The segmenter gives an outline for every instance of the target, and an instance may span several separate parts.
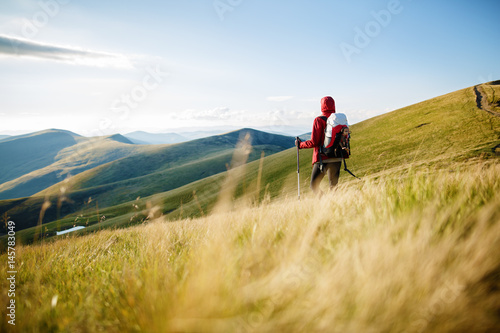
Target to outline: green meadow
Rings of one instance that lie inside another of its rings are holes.
[[[98,209],[95,201],[89,200],[81,210],[41,226],[18,231],[15,254],[16,274],[16,326],[9,325],[6,306],[1,309],[0,331],[27,332],[421,332],[492,332],[500,330],[500,254],[500,169],[498,147],[500,143],[500,118],[478,107],[474,88],[470,87],[373,118],[352,126],[352,155],[347,165],[361,180],[342,172],[339,187],[318,199],[308,190],[311,151],[300,151],[302,199],[297,200],[297,175],[296,152],[293,148],[268,156],[244,140],[231,153],[233,158],[228,170],[171,190],[137,198]],[[498,84],[485,84],[482,88],[491,108],[497,111]],[[52,236],[54,232],[73,225],[82,225],[88,228],[63,236]],[[9,290],[6,269],[0,275],[2,290]],[[11,301],[6,292],[2,293],[2,305]],[[63,183],[51,189],[57,196]],[[9,255],[2,253],[0,260],[6,264]],[[246,164],[251,153],[256,160]]]

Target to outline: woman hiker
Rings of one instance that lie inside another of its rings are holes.
[[[322,192],[319,187],[321,181],[325,175],[325,173],[328,174],[330,189],[332,189],[337,185],[341,167],[342,158],[329,158],[323,154],[321,157],[323,167],[321,171],[320,164],[320,148],[324,141],[326,123],[326,119],[333,113],[335,113],[335,102],[333,98],[329,96],[321,98],[321,108],[322,116],[315,117],[313,124],[311,139],[306,141],[296,140],[295,144],[300,149],[307,149],[314,148],[314,152],[312,158],[313,169],[312,170],[310,187],[315,194],[322,195]]]

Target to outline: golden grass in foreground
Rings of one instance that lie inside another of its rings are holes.
[[[319,332],[487,332],[500,328],[500,298],[499,285],[500,263],[500,167],[495,161],[464,166],[457,164],[452,171],[408,170],[403,175],[341,185],[337,191],[321,198],[290,199],[257,207],[243,207],[199,219],[168,223],[160,221],[124,230],[106,231],[79,238],[71,238],[44,245],[17,247],[18,276],[16,299],[17,308],[16,329],[20,332],[68,331],[75,332],[126,332],[131,331],[166,332]],[[2,307],[1,330],[11,329]],[[4,269],[0,275],[3,291],[6,284]],[[2,304],[6,304],[7,296],[2,293]]]

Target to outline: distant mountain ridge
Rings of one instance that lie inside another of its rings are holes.
[[[124,136],[136,144],[172,144],[190,141],[193,140],[223,134],[239,130],[229,127],[225,128],[221,128],[210,130],[193,129],[189,130],[185,128],[175,132],[155,133],[151,133],[143,131],[137,131],[125,134]],[[290,136],[294,137],[305,131],[297,127],[287,126],[265,126],[256,128],[257,131],[285,136]]]
[[[143,131],[138,131],[125,134],[123,135],[136,144],[172,144],[186,142],[202,138],[205,138],[230,132],[237,130],[231,130],[227,131],[223,130],[199,130],[197,131],[176,132],[156,133],[151,133]]]
[[[116,134],[108,136],[109,139],[114,141],[123,143],[128,144],[134,144],[131,140],[120,134]]]
[[[83,138],[83,136],[67,130],[61,129],[51,128],[53,129],[48,129],[24,134],[8,136],[4,136],[6,137],[1,140],[4,142],[8,141],[21,139],[33,137],[44,134],[53,133],[61,133],[66,134],[72,137],[76,140],[80,139],[78,138]]]
[[[74,168],[67,170],[75,157],[71,147],[61,150],[58,156],[64,163],[46,167],[23,177],[31,177],[27,182],[21,176],[16,184],[8,183],[0,184],[0,195],[9,195],[15,191],[28,190],[27,186],[38,189],[31,197],[0,202],[0,213],[2,209],[2,204],[7,204],[10,215],[22,221],[19,227],[28,227],[37,223],[40,210],[45,198],[58,198],[62,193],[70,200],[63,203],[58,212],[55,204],[45,212],[45,220],[49,221],[60,215],[63,216],[81,209],[90,198],[99,202],[99,207],[103,208],[145,196],[174,189],[198,180],[226,171],[237,143],[247,133],[251,135],[253,151],[249,157],[249,161],[259,159],[263,151],[267,156],[288,149],[294,145],[294,138],[262,132],[251,129],[243,129],[236,131],[177,144],[165,145],[136,145],[119,142],[127,139],[122,136],[112,136],[84,140],[74,147],[80,147],[80,151],[74,162]],[[107,162],[100,157],[109,157],[118,149],[125,150]],[[86,169],[81,168],[82,161],[94,161],[86,164]],[[84,145],[92,144],[92,140],[96,142],[86,151]],[[56,177],[57,174],[65,176],[64,172],[72,177]],[[8,185],[14,185],[14,189],[4,187]],[[8,199],[19,198],[11,195]]]
[[[0,199],[9,199],[32,195],[70,176],[104,163],[129,155],[137,151],[137,147],[133,145],[131,141],[119,134],[102,137],[87,138],[65,130],[51,129],[17,136],[12,136],[0,141],[0,156],[2,156],[2,163],[0,163]]]
[[[10,137],[0,141],[0,155],[5,162],[0,165],[0,184],[12,180],[32,171],[45,167],[51,164],[60,150],[77,144],[76,137],[66,132],[53,130],[49,130],[20,136]]]

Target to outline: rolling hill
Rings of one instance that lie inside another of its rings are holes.
[[[60,229],[84,222],[89,227],[79,233],[90,232],[99,228],[125,226],[143,221],[151,215],[162,215],[171,220],[189,216],[200,216],[212,210],[227,179],[227,173],[216,174],[226,168],[212,169],[213,161],[217,161],[219,166],[229,162],[233,150],[224,150],[207,156],[202,160],[189,160],[186,166],[171,170],[186,151],[179,145],[170,147],[175,153],[172,161],[154,158],[161,152],[129,157],[81,174],[73,179],[72,183],[54,186],[36,196],[21,201],[0,203],[11,216],[24,212],[38,219],[38,213],[46,195],[52,198],[52,212],[47,222],[57,216],[55,211],[57,194],[62,185],[71,190],[70,200],[80,201],[79,210],[65,210],[66,204],[61,205],[60,217],[69,214],[66,218],[45,224],[49,235]],[[352,126],[352,156],[348,161],[349,169],[364,179],[376,179],[380,177],[397,177],[408,168],[436,170],[445,169],[460,162],[481,158],[497,158],[500,141],[500,119],[479,107],[474,87],[470,87],[403,108],[365,121]],[[250,162],[239,180],[235,196],[255,202],[296,195],[297,178],[296,173],[296,150],[292,148],[267,157],[261,161]],[[311,150],[304,150],[300,152],[301,174],[301,188],[307,193],[308,189],[311,155]],[[185,184],[176,183],[177,173],[183,170],[188,174],[198,173],[198,180],[189,179]],[[100,210],[96,210],[95,202],[89,206],[81,204],[90,197],[98,201]],[[341,184],[357,180],[343,172],[340,180]],[[484,84],[484,90],[495,89],[500,96],[499,86],[494,84]],[[240,135],[235,132],[230,135],[233,148]],[[27,241],[33,237],[35,229],[28,229],[25,234]],[[230,138],[221,136],[216,143],[219,147]],[[254,149],[253,159],[258,159],[258,149]],[[141,167],[125,170],[128,165],[136,165]],[[106,221],[96,224],[102,217],[106,215]],[[258,147],[260,138],[252,143]],[[172,189],[166,185],[172,181]]]
[[[28,173],[50,165],[60,151],[77,143],[78,136],[71,133],[55,130],[44,131],[25,135],[6,138],[0,142],[0,155],[5,162],[0,165],[0,184],[14,179]]]
[[[75,212],[87,207],[89,199],[97,203],[100,209],[132,200],[136,198],[174,189],[203,178],[225,171],[231,162],[231,158],[235,147],[242,135],[248,133],[252,136],[253,151],[248,160],[254,160],[260,157],[261,152],[270,155],[294,145],[294,138],[270,134],[250,129],[244,129],[233,132],[174,145],[143,146],[132,155],[109,162],[78,174],[49,187],[26,199],[0,201],[0,212],[7,211],[8,215],[20,221],[19,228],[23,229],[37,224],[42,206],[48,197],[53,202],[52,206],[44,212],[44,221],[50,221],[62,216]]]
[[[500,118],[493,116],[477,106],[473,86],[441,96],[382,115],[351,126],[352,134],[352,156],[347,162],[350,170],[360,177],[378,178],[387,173],[396,173],[409,167],[420,168],[443,169],[457,161],[461,162],[479,158],[495,158],[500,154],[496,148],[500,142]],[[201,199],[200,204],[205,212],[210,210],[217,200],[218,190],[222,185],[226,175],[220,175],[165,193],[149,198],[143,198],[143,201],[151,200],[152,204],[164,208],[163,212],[173,221],[183,214],[199,216],[200,211],[192,192],[196,191]],[[286,195],[296,195],[297,180],[296,171],[296,149],[290,149],[264,159],[260,183],[259,198],[263,199],[267,193],[271,198]],[[312,150],[300,150],[302,190],[308,192]],[[243,188],[257,183],[260,166],[258,160],[247,165],[245,175],[240,183],[240,194],[244,192]],[[357,181],[343,171],[340,182]],[[486,83],[485,87],[500,88]]]
[[[149,147],[133,145],[128,139],[120,135],[115,135],[89,138],[83,137],[68,131],[53,129],[20,136],[10,137],[0,142],[0,155],[4,162],[0,164],[1,177],[0,184],[0,199],[9,199],[25,197],[32,195],[71,176],[105,163],[143,151],[148,151]]]
[[[16,328],[21,331],[202,332],[498,332],[500,327],[500,257],[497,252],[500,239],[500,119],[494,97],[500,93],[498,85],[487,84],[461,90],[401,109],[353,126],[353,154],[347,163],[363,180],[357,180],[343,172],[339,187],[320,198],[306,193],[297,201],[296,152],[294,148],[245,164],[250,148],[243,139],[234,151],[231,169],[172,190],[98,210],[94,201],[78,213],[36,228],[16,231]],[[301,180],[305,189],[309,179],[311,151],[300,151],[301,170],[305,170]],[[68,235],[53,237],[53,232],[74,225],[87,227]],[[10,272],[1,270],[0,284],[6,291],[12,283]],[[8,330],[8,308],[3,308],[0,318],[0,330]],[[19,244],[38,237],[38,244],[26,246]],[[11,261],[14,254],[0,254],[4,262]]]
[[[479,156],[489,156],[495,153],[495,148],[500,142],[500,118],[493,115],[477,104],[477,94],[474,87],[471,87],[441,96],[373,118],[358,124],[353,129],[353,149],[355,153],[351,161],[353,168],[358,169],[361,174],[370,174],[399,166],[430,164],[442,167],[453,161],[462,161]],[[493,89],[500,93],[500,86],[493,82],[481,85],[488,89]]]

